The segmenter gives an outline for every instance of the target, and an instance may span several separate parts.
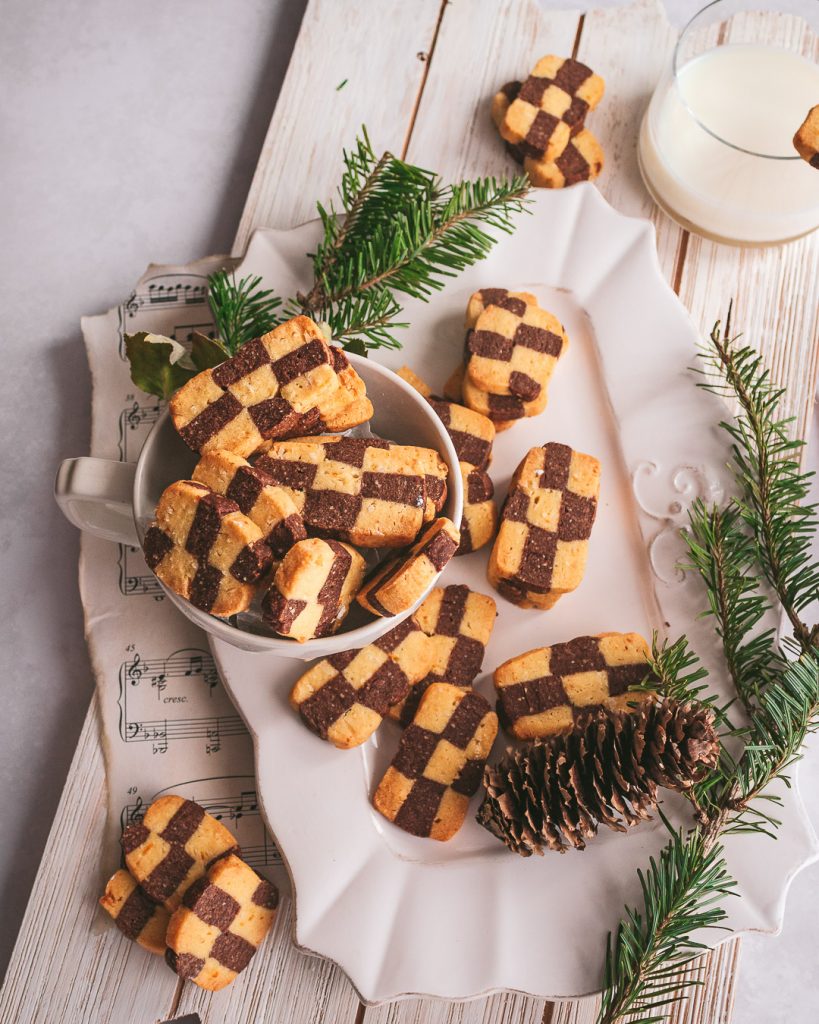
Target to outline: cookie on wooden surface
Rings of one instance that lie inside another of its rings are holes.
[[[236,503],[196,481],[178,481],[164,490],[157,507],[155,521],[146,532],[143,549],[147,565],[164,584],[198,608],[217,616],[226,617],[248,609],[254,593],[254,585],[270,566],[272,555],[259,527],[240,511]]]
[[[819,169],[819,103],[809,111],[805,120],[795,134],[793,140],[793,144],[800,156],[813,167]]]
[[[491,635],[497,613],[495,602],[491,597],[471,590],[465,585],[451,585],[444,588],[435,588],[416,611],[413,616],[429,639],[432,660],[429,671],[423,679],[412,687],[406,699],[390,709],[390,717],[404,724],[412,719],[422,695],[431,683],[445,681],[463,688],[469,688],[481,670],[486,646]]]
[[[278,904],[278,892],[273,884],[263,879],[236,855],[228,855],[212,866],[205,877],[199,879],[185,893],[182,904],[173,914],[168,925],[166,961],[176,974],[207,990],[216,991],[226,987],[246,967],[273,924]]]
[[[103,896],[99,900],[100,905],[112,918],[118,929],[128,938],[154,954],[164,955],[166,946],[166,932],[170,914],[164,907],[152,902],[128,871],[120,868],[107,882]]]
[[[291,495],[309,531],[344,540],[362,547],[403,547],[413,542],[424,523],[434,518],[446,499],[447,467],[436,451],[427,448],[394,444],[376,437],[363,438],[329,436],[275,442],[255,465]]]
[[[456,555],[467,554],[480,549],[492,541],[497,527],[498,514],[494,499],[494,484],[486,471],[462,462],[460,466],[464,493],[463,514],[460,529],[460,542]]]
[[[441,517],[426,528],[410,550],[378,567],[373,577],[364,584],[357,597],[358,603],[372,614],[383,617],[397,615],[410,609],[420,598],[455,554],[460,544],[460,532],[449,519]]]
[[[404,700],[412,685],[428,674],[432,661],[432,651],[426,636],[411,616],[372,643],[358,650],[340,652],[318,662],[299,678],[290,694],[291,705],[298,711],[305,725],[322,738],[342,749],[352,748],[366,741],[378,727],[392,705]]]
[[[546,390],[556,363],[568,346],[568,338],[560,322],[549,312],[521,298],[508,297],[502,305],[487,305],[466,337],[466,378],[476,388],[494,395],[511,395],[525,402],[536,402]]]
[[[650,649],[644,638],[636,633],[604,633],[594,636],[582,636],[567,642],[529,651],[505,662],[494,673],[500,722],[511,734],[522,740],[540,738],[571,730],[578,716],[601,706],[622,707],[645,698],[643,694],[627,692],[629,687],[655,677],[649,663]]]
[[[554,161],[565,149],[573,132],[584,123],[586,115],[601,100],[604,90],[604,81],[585,65],[573,59],[549,55],[539,60],[529,77],[523,82],[517,95],[510,103],[500,124],[499,130],[502,137],[511,144],[519,147],[523,155]]]
[[[396,755],[374,794],[373,803],[378,811],[397,826],[414,835],[446,842],[457,833],[465,820],[470,799],[480,786],[486,761],[497,733],[497,717],[485,699],[477,693],[446,683],[434,683],[425,691],[412,722],[403,733]]]
[[[490,557],[488,577],[500,594],[522,607],[550,608],[562,595],[575,589],[581,581],[585,570],[589,539],[596,513],[599,490],[600,466],[598,460],[561,444],[549,443],[540,448],[532,448],[514,474],[501,515],[500,527]]]
[[[600,143],[588,129],[584,129],[571,139],[562,154],[551,162],[530,157],[524,159],[523,165],[532,185],[547,188],[563,188],[585,181],[594,180],[601,172],[604,162],[604,154]]]
[[[334,633],[348,613],[350,606],[363,581],[365,566],[364,558],[352,547],[334,540],[310,538],[296,543],[286,555],[276,571],[272,584],[262,599],[262,617],[279,634],[301,642]]]
[[[262,471],[254,467],[242,457],[218,448],[203,455],[193,472],[193,480],[203,484],[215,492],[235,502],[241,511],[259,527],[266,543],[275,555],[282,556],[296,542],[306,538],[307,534],[303,520],[290,493],[277,485]]]
[[[127,826],[122,834],[121,843],[128,871],[150,900],[172,911],[178,906],[184,893],[191,884],[203,875],[210,864],[229,851],[239,852],[235,838],[222,824],[206,812],[200,805],[176,795],[168,795],[159,798],[150,805],[141,821]]]

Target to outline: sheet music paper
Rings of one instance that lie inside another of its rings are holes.
[[[102,866],[107,876],[120,864],[119,836],[124,825],[139,819],[156,795],[172,792],[197,801],[235,833],[247,862],[283,887],[287,884],[280,857],[260,818],[255,788],[252,741],[222,686],[205,635],[170,604],[137,548],[118,545],[84,534],[81,542],[80,579],[88,642],[97,683],[108,782],[109,826]],[[165,335],[189,346],[192,330],[212,333],[213,325],[206,295],[207,275],[230,263],[225,257],[213,257],[185,266],[150,266],[130,297],[120,306],[103,315],[83,318],[82,326],[93,381],[92,456],[134,462],[162,407],[158,399],[140,392],[131,381],[124,343],[124,335],[141,331]]]

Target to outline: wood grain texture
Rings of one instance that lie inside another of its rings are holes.
[[[655,224],[661,266],[704,331],[723,310],[728,296],[737,296],[737,320],[766,355],[777,379],[791,387],[790,403],[803,430],[812,400],[817,368],[818,251],[815,237],[781,249],[739,251],[690,237],[651,204],[639,179],[634,148],[640,116],[675,38],[654,0],[639,0],[630,7],[588,12],[578,39],[578,12],[545,12],[532,0],[417,0],[412,4],[379,0],[375,18],[370,7],[311,0],[265,143],[233,249],[241,253],[253,228],[262,225],[289,227],[313,216],[315,198],[329,199],[339,176],[338,154],[366,121],[376,148],[389,147],[441,172],[446,179],[514,170],[489,121],[488,103],[499,84],[525,75],[536,58],[546,52],[570,53],[577,41],[579,57],[607,77],[607,97],[588,122],[605,146],[607,165],[599,184],[608,201],[628,214],[649,216]],[[97,908],[99,839],[105,819],[104,772],[92,703],[0,999],[0,1022],[154,1020],[195,1010],[208,1021],[379,1024],[593,1024],[597,1000],[550,1003],[509,993],[461,1004],[415,999],[364,1010],[343,974],[333,964],[296,953],[289,941],[291,907],[284,903],[275,930],[238,985],[213,996],[177,982],[159,962],[117,935]],[[671,1013],[675,1024],[729,1024],[739,940],[731,940],[703,959],[706,983]]]

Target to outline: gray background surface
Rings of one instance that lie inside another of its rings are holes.
[[[80,315],[103,311],[122,300],[149,262],[178,262],[229,250],[303,12],[306,0],[183,0],[129,4],[98,0],[3,0],[0,40],[0,240],[0,303],[3,358],[0,434],[4,439],[0,524],[0,651],[3,673],[3,711],[0,717],[0,783],[3,805],[0,839],[0,975],[5,969],[93,689],[77,588],[78,534],[61,518],[51,498],[53,475],[60,458],[87,452],[90,426],[90,383],[79,328]],[[798,1024],[816,1019],[809,993],[819,979],[816,960],[818,873],[807,871],[793,884],[784,936],[776,942],[754,937],[745,942],[736,1023],[760,1019]],[[698,0],[672,0],[672,15],[677,22],[699,6]],[[569,4],[541,0],[543,6],[564,7]]]

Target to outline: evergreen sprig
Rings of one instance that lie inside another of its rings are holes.
[[[654,647],[653,660],[663,693],[710,702],[724,728],[722,757],[714,773],[694,791],[695,825],[688,833],[675,833],[660,857],[641,877],[643,908],[628,908],[616,933],[609,937],[599,1024],[612,1024],[623,1019],[657,1022],[666,1019],[663,1011],[700,980],[686,969],[703,948],[693,936],[699,928],[717,926],[726,918],[721,901],[734,889],[722,856],[721,836],[749,832],[774,837],[781,821],[775,816],[782,797],[769,789],[775,780],[789,785],[788,772],[800,756],[805,737],[819,726],[819,626],[804,623],[801,612],[819,595],[819,567],[809,552],[819,523],[816,507],[807,502],[811,476],[799,469],[800,441],[791,439],[792,420],[780,415],[784,391],[774,386],[758,354],[730,335],[730,312],[724,334],[717,322],[704,355],[708,378],[700,385],[732,401],[738,410],[735,419],[721,423],[729,438],[738,494],[720,508],[694,503],[686,535],[691,567],[702,577],[709,601],[705,614],[712,617],[723,648],[726,667],[747,721],[735,726],[729,718],[731,702],[717,708],[705,689],[704,675],[684,639]],[[771,619],[781,608],[787,617],[793,637],[779,640]]]
[[[395,332],[407,326],[398,296],[405,295],[426,300],[448,280],[486,256],[496,241],[496,232],[512,232],[514,215],[525,209],[529,185],[525,175],[506,179],[486,178],[444,186],[437,174],[406,162],[387,152],[377,158],[364,127],[353,148],[343,153],[344,168],[338,190],[339,208],[317,204],[323,237],[312,255],[314,282],[310,290],[288,299],[283,311],[287,317],[305,313],[323,324],[336,342],[360,354],[381,347],[401,348]],[[248,341],[272,329],[280,320],[282,301],[255,276],[236,281],[234,274],[221,270],[208,278],[208,297],[218,336],[214,346],[221,346],[229,357]],[[173,351],[137,344],[141,369],[131,374],[136,384],[148,392],[167,398],[169,386],[184,383],[184,372],[169,362]]]

